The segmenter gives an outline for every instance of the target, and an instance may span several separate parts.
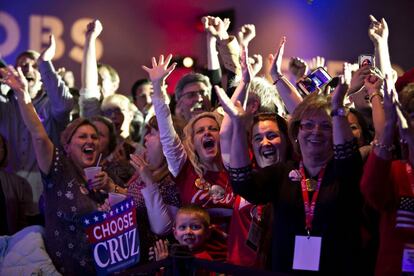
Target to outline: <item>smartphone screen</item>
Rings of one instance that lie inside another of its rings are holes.
[[[298,83],[298,87],[306,94],[309,94],[314,92],[319,88],[321,88],[329,82],[330,82],[332,78],[323,67],[319,67],[311,73]]]

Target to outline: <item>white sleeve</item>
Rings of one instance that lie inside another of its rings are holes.
[[[164,202],[157,186],[158,185],[148,185],[140,191],[144,198],[147,211],[148,218],[150,223],[151,231],[157,235],[164,235],[168,234],[171,230],[173,225],[174,219],[173,212],[171,212],[171,208],[175,206],[170,206],[164,203]]]
[[[165,156],[167,160],[168,168],[172,175],[175,177],[179,174],[187,159],[187,154],[181,141],[173,126],[173,124],[170,110],[164,99],[157,97],[153,97],[152,99],[157,120],[160,136],[160,141],[162,145],[162,149]]]

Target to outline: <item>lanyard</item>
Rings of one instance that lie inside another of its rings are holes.
[[[406,165],[406,169],[408,180],[409,178],[412,193],[414,194],[414,178],[412,172],[412,168],[411,166],[407,161]]]
[[[310,236],[310,232],[312,228],[312,223],[314,215],[315,208],[316,202],[318,196],[319,190],[323,177],[325,170],[325,166],[323,166],[319,172],[318,177],[317,184],[314,192],[312,196],[311,202],[309,202],[309,196],[307,187],[306,182],[306,177],[305,170],[303,165],[303,161],[301,161],[300,164],[300,172],[302,177],[301,181],[302,193],[304,203],[305,215],[306,229],[308,233],[308,236]]]

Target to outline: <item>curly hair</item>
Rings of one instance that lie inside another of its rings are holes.
[[[184,135],[183,144],[187,154],[189,160],[193,166],[198,176],[201,177],[206,173],[206,166],[201,161],[198,154],[195,150],[194,141],[193,142],[194,134],[194,126],[197,121],[203,118],[209,118],[213,119],[217,124],[220,128],[222,120],[222,116],[215,112],[204,112],[199,114],[191,119],[187,124],[184,129]],[[217,155],[220,156],[220,151]]]

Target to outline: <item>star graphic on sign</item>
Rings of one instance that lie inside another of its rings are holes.
[[[124,206],[122,204],[120,208],[121,210],[122,212],[124,210]]]
[[[131,199],[130,205],[133,206],[134,204],[132,200]]]
[[[97,222],[99,219],[95,214],[94,220]]]
[[[126,203],[126,208],[129,208],[129,203]]]
[[[116,208],[115,212],[118,214],[119,210],[120,209]]]
[[[102,216],[103,219],[106,219],[107,216],[105,212]]]
[[[110,214],[110,216],[113,216],[113,211],[111,209]]]
[[[91,222],[87,219],[85,219],[84,222],[86,225],[89,225],[90,223]]]

